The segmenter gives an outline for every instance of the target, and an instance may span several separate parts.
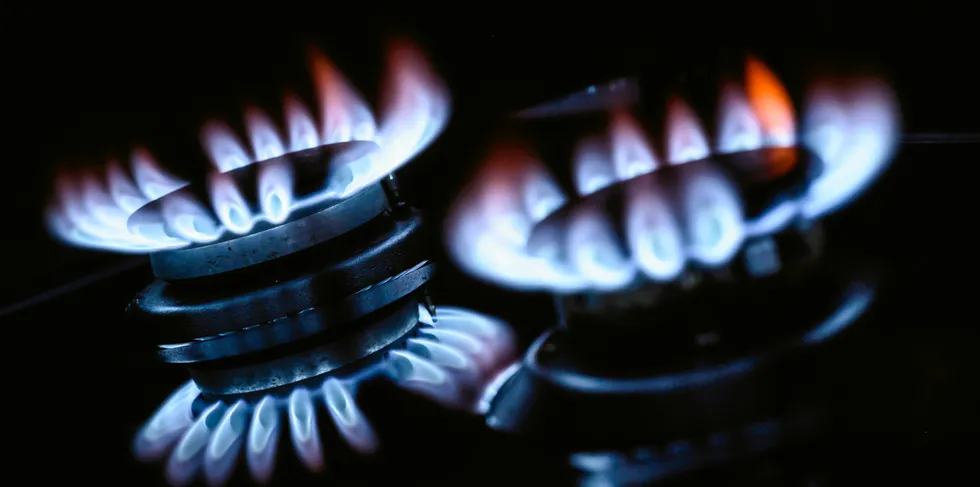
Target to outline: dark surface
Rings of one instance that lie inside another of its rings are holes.
[[[25,57],[19,77],[31,84],[29,113],[21,124],[41,139],[30,158],[12,162],[4,203],[9,219],[2,241],[5,256],[3,305],[13,304],[130,259],[62,247],[45,236],[41,213],[56,164],[102,164],[108,154],[125,154],[134,142],[146,143],[168,166],[186,173],[205,164],[195,133],[206,114],[239,120],[243,100],[274,109],[285,84],[309,96],[301,43],[317,38],[367,96],[375,92],[383,28],[360,16],[348,17],[334,5],[276,5],[265,10],[204,13],[166,6],[145,17],[128,19],[114,8],[98,21],[98,8],[86,5],[86,21],[56,26],[48,14],[23,41],[15,63]],[[758,8],[739,4],[717,10],[709,20],[700,4],[697,13],[666,7],[653,18],[611,6],[578,21],[525,19],[521,11],[493,7],[486,13],[386,14],[412,26],[454,92],[454,119],[438,143],[402,173],[402,187],[411,200],[437,222],[504,113],[633,71],[675,73],[713,65],[716,47],[745,38],[792,81],[817,68],[808,60],[834,58],[884,67],[899,93],[908,132],[976,132],[978,100],[967,16],[933,3],[908,9],[850,1],[846,6],[773,4]],[[872,250],[888,263],[890,296],[877,315],[876,338],[863,354],[861,386],[834,391],[852,400],[835,442],[815,444],[690,480],[701,486],[750,480],[761,485],[802,485],[811,471],[827,485],[914,478],[941,485],[972,459],[980,409],[972,369],[978,335],[973,314],[971,164],[980,159],[979,146],[907,146],[883,180],[849,212],[834,218],[837,231],[853,236],[849,244]],[[163,398],[187,377],[182,370],[161,367],[127,337],[122,310],[135,293],[153,279],[147,264],[103,280],[95,280],[15,314],[0,315],[15,362],[7,365],[17,472],[42,482],[150,485],[160,480],[160,468],[139,466],[129,457],[131,434]],[[531,444],[515,444],[491,437],[471,418],[447,418],[410,399],[393,411],[385,400],[368,404],[365,411],[387,432],[384,462],[351,474],[331,473],[349,481],[397,477],[400,484],[557,482],[569,477],[546,467],[556,464]],[[432,290],[437,302],[470,306],[510,319],[526,341],[555,321],[548,297],[512,295],[469,280],[443,261]],[[799,49],[786,39],[815,39],[835,48]],[[914,35],[928,31],[945,32],[948,39]],[[301,477],[286,462],[284,479]],[[77,13],[64,9],[58,18],[71,18]]]

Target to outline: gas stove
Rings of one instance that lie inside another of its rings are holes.
[[[109,269],[37,305],[3,309],[19,323],[98,319],[108,332],[78,326],[59,332],[58,343],[76,343],[56,391],[39,412],[71,421],[42,431],[66,445],[52,461],[74,477],[168,485],[342,485],[381,482],[433,485],[559,484],[564,485],[701,485],[718,482],[755,485],[847,485],[859,478],[905,477],[939,463],[976,424],[970,394],[961,390],[971,331],[953,323],[951,296],[918,284],[947,278],[925,258],[943,247],[928,236],[939,223],[908,224],[918,205],[908,198],[910,180],[930,196],[941,183],[934,173],[916,176],[930,160],[976,158],[976,139],[910,133],[900,122],[905,97],[875,77],[833,78],[811,84],[802,103],[792,98],[775,71],[755,57],[710,96],[711,111],[694,96],[671,96],[662,105],[631,77],[593,86],[577,94],[520,111],[505,123],[521,140],[492,141],[490,154],[466,190],[436,182],[441,167],[472,162],[427,148],[454,135],[447,88],[418,48],[400,41],[391,45],[379,117],[325,55],[310,52],[316,105],[291,92],[281,102],[247,107],[240,125],[232,118],[205,123],[199,138],[211,166],[192,172],[154,147],[89,171],[62,173],[48,222],[63,244],[121,254]],[[425,202],[430,191],[461,197],[447,209]],[[418,178],[422,163],[437,173]],[[923,466],[896,473],[895,464]]]
[[[663,156],[658,155],[640,123],[626,111],[614,112],[607,136],[584,137],[572,151],[572,185],[579,198],[571,200],[532,150],[510,147],[496,151],[446,226],[449,245],[461,267],[480,277],[519,290],[544,290],[555,295],[556,327],[539,337],[516,365],[489,387],[481,403],[488,427],[544,446],[579,472],[578,481],[591,485],[651,484],[807,439],[831,425],[834,391],[847,383],[848,374],[832,373],[876,298],[880,274],[874,264],[838,248],[829,251],[822,218],[857,197],[887,166],[897,141],[900,112],[888,87],[871,79],[816,86],[810,93],[799,130],[789,95],[775,74],[758,59],[748,58],[740,81],[723,87],[713,143],[689,103],[674,97],[667,103]],[[625,89],[619,80],[613,86],[585,92],[601,97]],[[578,104],[573,96],[553,105],[565,111]],[[536,107],[520,116],[554,115]]]

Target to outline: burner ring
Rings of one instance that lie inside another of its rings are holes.
[[[263,188],[277,187],[288,195],[287,200],[279,199],[280,203],[291,209],[283,222],[274,223],[263,217],[252,220],[253,228],[245,235],[236,235],[219,225],[212,230],[220,232],[212,235],[215,240],[153,254],[150,259],[157,277],[170,280],[189,279],[223,273],[272,260],[335,237],[358,226],[387,209],[384,193],[371,185],[342,200],[333,189],[349,187],[355,181],[358,167],[373,164],[379,147],[370,141],[352,141],[313,147],[250,164],[222,173],[213,172],[146,204],[131,215],[126,224],[133,234],[162,235],[191,243],[172,227],[174,212],[185,213],[189,211],[209,225],[220,221],[214,206],[216,199],[236,194],[252,214],[262,215]]]
[[[190,376],[206,394],[213,396],[237,396],[262,391],[266,391],[314,378],[361,360],[396,343],[418,326],[418,301],[406,300],[393,310],[379,311],[380,317],[369,316],[364,319],[364,325],[351,324],[358,327],[357,333],[343,334],[339,336],[313,337],[319,344],[296,343],[291,351],[270,351],[275,357],[256,356],[245,362],[237,362],[223,366],[216,362],[207,365],[201,364],[190,367]]]
[[[368,238],[341,239],[323,244],[324,248],[314,248],[305,253],[283,258],[275,269],[263,269],[256,284],[250,285],[251,279],[238,279],[221,283],[184,281],[168,282],[159,280],[149,285],[130,305],[129,313],[154,343],[177,344],[239,331],[247,327],[264,323],[340,300],[339,316],[361,309],[368,294],[349,298],[425,262],[421,217],[416,212],[403,219],[382,218],[344,236]],[[295,270],[284,264],[294,264]]]
[[[195,363],[216,360],[258,352],[312,336],[333,328],[340,327],[378,310],[390,303],[404,297],[417,290],[431,278],[434,268],[426,261],[399,275],[358,292],[337,303],[329,303],[237,331],[177,345],[170,345],[159,348],[157,355],[162,361],[170,363]]]
[[[151,254],[151,263],[156,277],[167,280],[184,280],[219,274],[259,264],[297,252],[340,236],[362,225],[387,210],[389,206],[386,196],[380,185],[375,184],[368,187],[349,198],[329,205],[309,215],[291,219],[284,223],[230,239],[199,246]]]

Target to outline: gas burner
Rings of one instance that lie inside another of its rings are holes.
[[[47,213],[51,233],[69,245],[128,253],[144,253],[187,247],[282,224],[293,211],[304,212],[323,203],[345,199],[386,177],[427,147],[444,128],[450,109],[448,92],[420,52],[408,43],[398,42],[389,49],[388,74],[378,123],[367,104],[326,57],[312,49],[310,58],[319,100],[320,127],[311,112],[296,95],[286,94],[284,102],[285,130],[280,131],[265,112],[253,106],[244,113],[250,152],[225,122],[208,121],[200,137],[215,170],[200,181],[186,181],[167,172],[145,148],[133,151],[129,172],[115,160],[105,169],[60,174],[57,180],[56,200]],[[323,147],[353,140],[363,143],[344,146]],[[158,202],[164,196],[183,188],[175,195]],[[129,217],[150,203],[135,219]]]
[[[721,182],[711,170],[687,178],[690,197],[714,200],[706,212],[679,209],[662,218],[651,217],[674,209],[659,203],[665,196],[655,192],[637,194],[635,204],[625,208],[624,220],[632,220],[625,252],[616,252],[610,230],[612,215],[583,213],[581,225],[596,232],[570,232],[560,244],[566,248],[570,262],[560,262],[555,255],[532,255],[528,246],[533,227],[569,201],[566,192],[535,154],[522,146],[502,146],[491,155],[473,187],[462,195],[447,223],[447,243],[454,259],[465,270],[479,278],[513,289],[566,293],[592,289],[608,289],[631,283],[632,267],[656,280],[671,279],[656,269],[643,240],[655,236],[679,251],[672,265],[712,265],[702,245],[693,240],[684,241],[680,228],[697,215],[720,215],[733,220],[718,250],[738,248],[748,231],[775,232],[799,219],[814,220],[844,205],[871,184],[890,161],[898,132],[897,108],[887,85],[872,79],[818,83],[809,91],[799,134],[789,96],[773,73],[756,59],[748,61],[743,88],[732,85],[723,86],[713,145],[691,107],[678,97],[669,104],[663,148],[666,156],[659,158],[640,124],[629,113],[613,113],[609,136],[587,138],[578,143],[573,159],[572,180],[576,194],[585,197],[603,188],[664,167],[705,159],[713,155],[800,146],[822,161],[821,174],[813,179],[803,196],[794,201],[781,202],[748,222],[744,219],[735,187],[718,188]],[[618,253],[622,258],[611,268],[607,262],[594,262],[593,256],[614,259]],[[588,233],[588,241],[570,241]]]
[[[448,408],[473,411],[483,385],[506,365],[513,348],[507,327],[495,319],[457,308],[435,308],[425,287],[433,273],[420,214],[404,202],[393,172],[427,146],[442,129],[448,116],[448,95],[417,50],[397,43],[390,54],[390,81],[381,122],[377,127],[369,108],[322,55],[313,52],[312,62],[322,106],[322,130],[294,96],[286,99],[287,144],[266,115],[251,107],[245,117],[254,153],[250,154],[225,124],[208,122],[202,138],[215,170],[198,180],[183,181],[169,175],[142,148],[134,153],[131,177],[114,162],[105,174],[63,175],[59,181],[59,200],[49,214],[53,233],[72,245],[124,252],[148,252],[156,280],[139,293],[126,310],[140,337],[155,348],[160,361],[186,366],[192,380],[175,392],[139,432],[134,445],[135,456],[146,461],[167,459],[166,478],[172,485],[185,485],[202,475],[209,485],[220,485],[232,478],[243,450],[252,479],[266,483],[274,474],[280,435],[288,430],[298,460],[311,471],[321,470],[328,455],[320,438],[336,433],[343,441],[329,444],[358,453],[372,453],[380,442],[361,406],[358,388],[368,382],[386,379]],[[322,409],[333,422],[326,427],[315,420]]]
[[[153,253],[151,259],[157,278],[173,280],[190,279],[232,271],[287,256],[344,234],[366,223],[389,209],[384,187],[394,198],[398,189],[393,175],[389,175],[382,182],[369,185],[350,195],[344,194],[354,181],[352,167],[370,165],[378,155],[378,146],[371,142],[354,141],[326,145],[295,152],[225,172],[212,174],[207,183],[190,184],[145,205],[130,217],[128,227],[132,233],[162,240],[173,234],[191,243],[185,247]],[[214,204],[210,209],[201,204],[210,194]],[[260,216],[250,216],[251,208],[261,208]],[[404,204],[396,199],[394,205]]]
[[[839,377],[829,373],[841,348],[839,338],[862,317],[876,295],[876,274],[825,248],[821,217],[844,205],[872,182],[889,161],[897,134],[897,111],[887,86],[871,81],[817,85],[808,100],[802,133],[798,136],[790,98],[774,74],[758,60],[748,60],[743,87],[724,87],[714,150],[693,109],[677,97],[667,105],[665,158],[659,158],[638,123],[629,113],[613,112],[609,136],[585,138],[575,149],[573,182],[579,198],[571,199],[530,151],[513,145],[496,151],[470,191],[459,200],[446,232],[455,261],[476,276],[513,289],[553,292],[560,322],[536,341],[521,361],[508,369],[486,389],[480,406],[492,428],[543,444],[568,460],[584,481],[617,484],[647,482],[765,449],[819,430],[828,418],[827,393]]]

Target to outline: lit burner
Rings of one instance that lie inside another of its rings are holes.
[[[824,394],[833,387],[836,376],[824,373],[837,352],[825,352],[865,312],[876,292],[874,273],[851,265],[825,247],[820,217],[844,205],[869,185],[889,161],[897,133],[897,110],[887,86],[871,81],[819,86],[811,92],[799,136],[790,98],[771,70],[752,58],[746,65],[744,86],[725,86],[713,144],[691,106],[677,98],[667,104],[663,156],[657,153],[638,122],[627,113],[614,112],[608,137],[585,138],[574,148],[572,184],[579,197],[572,200],[529,150],[512,146],[495,151],[473,188],[461,197],[446,229],[450,248],[459,265],[476,276],[513,289],[554,292],[560,325],[540,337],[519,362],[489,385],[480,404],[490,427],[552,444],[587,481],[611,485],[641,483],[760,450],[818,429],[825,419]]]
[[[515,289],[556,291],[562,293],[627,285],[632,272],[644,272],[654,279],[668,279],[680,267],[726,260],[725,249],[733,251],[747,234],[774,232],[801,218],[812,220],[841,207],[867,187],[889,162],[897,137],[897,109],[886,86],[874,80],[818,84],[809,93],[799,136],[788,95],[773,74],[758,61],[748,62],[744,86],[725,86],[713,145],[692,110],[680,99],[668,106],[664,156],[659,156],[639,126],[629,115],[615,115],[609,136],[580,142],[573,161],[575,190],[582,198],[613,184],[664,167],[706,158],[710,155],[800,145],[822,161],[820,175],[810,183],[806,193],[792,200],[773,201],[773,206],[747,220],[728,186],[709,169],[686,177],[684,188],[675,188],[691,199],[712,198],[712,204],[694,208],[677,208],[657,203],[666,197],[654,188],[634,196],[626,212],[634,218],[625,240],[637,246],[618,256],[605,229],[614,222],[608,214],[581,214],[579,225],[596,228],[596,232],[568,232],[567,241],[553,242],[569,252],[569,262],[556,261],[557,254],[530,254],[528,244],[534,226],[568,201],[568,195],[534,155],[520,148],[502,148],[492,155],[474,187],[461,198],[447,228],[449,246],[457,263],[475,276]],[[696,239],[701,233],[691,233],[681,242],[680,226],[695,216],[699,221],[725,223],[717,249],[708,249]],[[642,241],[653,237],[677,251],[670,262],[654,264]],[[584,246],[571,241],[584,233],[590,235]],[[646,213],[663,213],[663,218],[639,218]],[[658,232],[648,226],[658,221]]]
[[[195,191],[156,205],[154,215],[148,211],[137,221],[126,222],[135,211],[188,183],[165,172],[144,148],[133,152],[130,175],[116,162],[112,162],[104,173],[62,174],[57,183],[57,199],[47,214],[52,233],[70,245],[115,251],[143,253],[214,241],[227,233],[235,235],[250,233],[257,223],[280,224],[293,212],[315,206],[327,200],[343,199],[379,181],[423,150],[443,129],[450,111],[449,94],[417,48],[405,43],[395,43],[389,51],[388,72],[379,124],[367,105],[330,62],[320,52],[312,51],[311,62],[319,97],[322,129],[318,127],[311,111],[292,95],[286,95],[284,106],[285,131],[280,131],[266,114],[257,108],[248,108],[245,118],[251,152],[225,123],[209,121],[202,130],[202,142],[216,170],[206,180],[207,191]],[[347,154],[333,167],[314,167],[319,159],[329,162],[315,147],[354,140],[375,142],[377,150]],[[244,174],[224,174],[257,161],[263,161],[259,168]],[[299,169],[310,172],[300,179],[292,171]]]
[[[199,180],[183,181],[167,174],[143,149],[134,153],[131,178],[117,163],[110,164],[104,180],[93,174],[59,179],[58,201],[49,213],[52,232],[72,245],[124,252],[148,252],[156,279],[127,308],[132,320],[163,362],[186,365],[193,379],[172,395],[138,434],[133,448],[142,460],[166,460],[166,478],[172,485],[185,485],[202,476],[212,486],[230,480],[243,454],[252,478],[263,483],[272,477],[282,434],[288,433],[297,458],[311,471],[322,471],[327,453],[321,437],[336,433],[350,452],[372,453],[384,431],[375,431],[359,403],[358,389],[367,381],[388,380],[447,407],[472,411],[484,384],[506,365],[514,349],[505,324],[469,310],[433,307],[425,287],[434,271],[427,257],[421,216],[403,201],[393,172],[421,151],[441,132],[450,111],[447,92],[416,49],[399,43],[391,51],[389,81],[379,125],[365,103],[321,54],[313,53],[312,64],[321,100],[321,129],[308,111],[291,95],[285,105],[288,139],[283,139],[268,117],[254,107],[245,112],[251,153],[223,123],[209,122],[203,132],[203,143],[216,169]],[[316,417],[329,417],[332,427],[321,427]]]

